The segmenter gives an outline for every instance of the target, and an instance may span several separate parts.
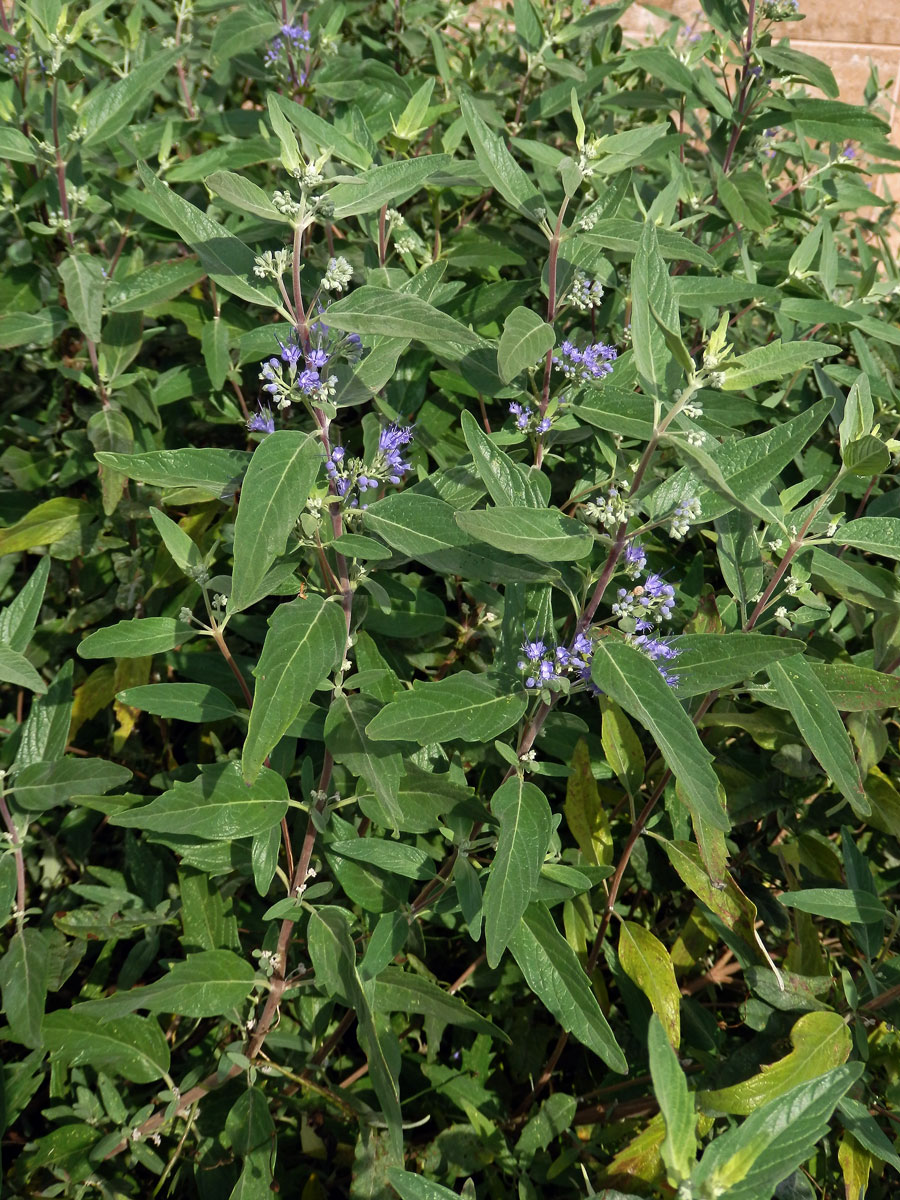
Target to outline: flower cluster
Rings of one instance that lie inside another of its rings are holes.
[[[251,432],[260,432],[264,434],[274,433],[275,429],[275,423],[271,410],[267,407],[260,405],[259,411],[251,416],[247,422],[247,429]]]
[[[514,415],[516,428],[523,432],[540,435],[549,431],[552,425],[552,419],[548,416],[541,417],[529,407],[513,401],[509,406],[509,412]]]
[[[624,570],[628,577],[634,579],[646,568],[647,559],[646,552],[640,542],[631,542],[626,546],[624,554]]]
[[[602,284],[597,280],[591,280],[583,270],[576,270],[575,276],[570,295],[570,299],[573,305],[583,313],[600,306],[605,293]]]
[[[325,466],[336,494],[347,502],[351,508],[359,507],[359,497],[369,490],[376,490],[388,483],[398,486],[411,464],[403,460],[401,447],[409,444],[413,437],[412,428],[392,424],[381,430],[377,451],[372,464],[366,464],[361,458],[348,458],[344,446],[334,445]]]
[[[670,638],[651,636],[644,633],[630,639],[633,646],[640,650],[656,664],[660,675],[671,688],[678,684],[678,677],[674,675],[664,666],[658,664],[670,661],[679,655],[680,651],[672,645]]]
[[[580,684],[593,694],[600,694],[591,680],[591,664],[593,653],[593,643],[587,633],[578,633],[570,647],[558,646],[554,648],[541,639],[524,641],[522,645],[523,657],[517,662],[518,669],[523,673],[526,689],[537,689],[556,683],[567,677],[574,683]]]
[[[301,26],[286,24],[281,26],[280,34],[273,39],[268,48],[264,58],[265,65],[269,67],[279,66],[286,63],[290,55],[306,53],[310,47],[310,33]],[[301,71],[300,78],[300,84],[305,83],[305,76]]]
[[[669,530],[672,537],[678,540],[683,539],[690,527],[691,523],[699,518],[701,514],[701,507],[699,501],[695,498],[681,500],[670,517]]]
[[[670,619],[674,606],[674,587],[664,581],[660,575],[654,572],[647,575],[642,585],[638,585],[630,591],[621,587],[617,593],[618,599],[612,606],[612,613],[620,619],[627,619],[633,622],[633,631],[638,634],[650,632],[658,621]]]
[[[293,254],[290,249],[279,249],[274,252],[266,251],[261,255],[255,256],[253,271],[258,278],[270,278],[278,280],[292,268]]]
[[[582,511],[587,520],[604,528],[611,533],[632,516],[634,511],[627,495],[622,494],[617,487],[610,487],[605,497],[601,495],[596,501],[589,502],[583,505]]]
[[[601,343],[592,344],[581,350],[570,341],[563,341],[558,354],[553,355],[553,363],[567,378],[582,383],[600,381],[613,370],[612,363],[617,357],[617,351],[614,346]]]
[[[273,357],[263,366],[259,376],[263,383],[263,390],[272,396],[275,404],[282,409],[288,408],[293,402],[305,400],[319,405],[334,394],[338,376],[325,374],[324,370],[332,357],[321,346],[309,348],[305,354],[294,341],[287,344],[279,343],[281,350],[280,359]]]
[[[763,0],[760,10],[761,17],[774,21],[783,21],[799,15],[799,0]]]
[[[325,291],[341,293],[352,278],[353,269],[348,261],[342,256],[330,258],[328,264],[326,272],[321,281],[321,286]]]

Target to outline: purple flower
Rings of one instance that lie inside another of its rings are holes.
[[[281,357],[284,363],[289,366],[295,366],[299,361],[301,357],[301,349],[296,343],[291,342],[286,345],[278,341],[281,348]]]
[[[308,368],[314,369],[318,369],[326,365],[329,360],[329,356],[322,348],[311,349],[305,357],[305,361]]]
[[[318,387],[321,381],[318,371],[307,368],[299,373],[296,381],[297,385],[300,389],[308,394],[314,392]]]
[[[626,573],[635,578],[639,573],[645,569],[647,560],[646,553],[642,545],[638,542],[632,542],[626,547],[624,556]]]
[[[269,434],[275,432],[275,426],[273,417],[269,409],[260,408],[259,412],[251,416],[247,422],[247,430],[253,432],[261,432],[265,434]]]
[[[614,346],[601,343],[592,344],[580,351],[573,343],[567,340],[562,343],[559,353],[554,355],[552,360],[555,366],[562,371],[566,377],[582,383],[599,381],[606,377],[613,369],[612,364],[617,357],[617,350]]]

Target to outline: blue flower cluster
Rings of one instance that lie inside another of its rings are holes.
[[[598,382],[611,373],[618,352],[614,346],[601,343],[591,344],[582,350],[567,340],[562,343],[559,354],[553,354],[553,363],[567,378],[581,383]]]
[[[378,449],[373,462],[368,465],[360,458],[348,458],[344,446],[334,445],[325,466],[337,495],[344,499],[350,496],[348,503],[351,508],[359,507],[359,497],[368,490],[376,490],[387,483],[398,485],[412,464],[403,460],[401,447],[409,444],[413,437],[412,428],[392,424],[381,430]],[[359,495],[351,495],[355,491]]]
[[[540,417],[529,407],[513,401],[509,406],[509,412],[515,416],[516,428],[523,432],[530,432],[538,434],[542,434],[549,431],[553,423],[549,416]]]
[[[676,686],[678,679],[661,664],[673,660],[680,653],[671,643],[671,639],[660,636],[655,632],[659,623],[670,619],[675,605],[675,589],[657,573],[653,572],[646,575],[644,582],[630,590],[619,588],[616,601],[612,606],[612,614],[625,623],[627,640],[658,665],[659,672],[668,685]],[[642,568],[646,561],[645,551],[637,544],[626,550],[625,571],[634,577],[638,574],[635,565],[640,561]]]
[[[327,372],[326,368],[339,354],[351,361],[358,360],[362,351],[359,334],[340,335],[335,341],[328,327],[319,322],[310,326],[311,340],[305,352],[294,338],[286,344],[279,341],[280,357],[272,357],[263,366],[259,376],[262,383],[262,390],[272,396],[272,401],[279,409],[285,409],[295,402],[305,402],[320,406],[334,394],[338,377]]]
[[[289,54],[301,54],[307,52],[310,47],[310,32],[297,25],[285,24],[281,26],[280,34],[273,39],[268,48],[264,58],[265,65],[269,67],[280,65],[286,62]],[[305,83],[305,75],[301,71],[300,78],[300,84]]]
[[[522,645],[523,657],[517,664],[518,669],[524,673],[526,689],[537,689],[559,682],[566,676],[576,683],[581,684],[595,696],[599,691],[591,680],[591,664],[593,653],[593,641],[584,633],[578,633],[570,647],[559,646],[552,648],[543,640],[525,640]]]

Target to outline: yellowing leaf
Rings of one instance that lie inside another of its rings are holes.
[[[94,670],[74,693],[68,741],[72,742],[83,723],[92,718],[114,700],[116,692],[115,679],[116,668],[114,662],[106,663]]]
[[[148,683],[152,660],[152,656],[147,657],[119,659],[116,664],[113,682],[113,695],[130,687]],[[141,710],[137,708],[132,708],[115,699],[113,707],[117,722],[117,727],[113,741],[113,754],[118,755],[133,731]]]
[[[592,865],[606,865],[612,863],[613,851],[612,840],[608,822],[591,769],[590,754],[585,740],[580,738],[576,745],[572,761],[573,772],[567,780],[567,790],[564,811],[568,826],[587,862]]]
[[[874,1161],[872,1154],[862,1146],[849,1132],[844,1132],[838,1150],[838,1159],[844,1178],[846,1200],[864,1200],[870,1174]]]
[[[873,810],[867,819],[868,824],[890,836],[900,837],[900,793],[887,775],[875,766],[869,773],[864,784]]]
[[[695,904],[672,948],[670,955],[676,975],[686,973],[698,963],[717,942],[717,936],[698,905]]]
[[[630,1191],[635,1188],[648,1189],[665,1176],[661,1155],[661,1147],[666,1135],[664,1120],[660,1113],[652,1118],[647,1127],[616,1154],[608,1165],[603,1177],[603,1183]]]
[[[604,753],[617,778],[630,796],[634,796],[640,788],[645,773],[645,756],[639,739],[630,721],[618,704],[607,697],[601,697],[602,721],[601,736]]]
[[[618,950],[620,962],[626,974],[647,997],[661,1021],[670,1044],[676,1051],[680,1043],[680,993],[671,959],[665,947],[650,931],[635,923],[621,921]]]
[[[0,530],[0,555],[31,549],[38,546],[50,545],[62,539],[88,517],[90,510],[85,502],[65,497],[57,497],[38,505],[13,525]]]
[[[847,1061],[852,1043],[850,1032],[841,1015],[831,1012],[814,1011],[806,1014],[797,1021],[791,1032],[792,1052],[775,1063],[764,1065],[760,1073],[731,1087],[699,1093],[699,1102],[706,1111],[742,1115],[748,1115],[764,1104],[775,1099],[799,1084],[815,1079]]]

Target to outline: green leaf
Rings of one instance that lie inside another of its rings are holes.
[[[500,378],[507,383],[514,379],[518,374],[542,361],[555,344],[554,329],[529,309],[519,306],[511,311],[504,322],[503,329],[499,342],[497,362]]]
[[[373,1008],[378,1012],[414,1014],[461,1027],[507,1043],[511,1040],[501,1029],[466,1005],[461,998],[450,993],[428,978],[396,966],[388,966],[375,979]]]
[[[64,1063],[69,1069],[88,1064],[93,1070],[121,1076],[135,1083],[151,1083],[167,1075],[170,1065],[169,1044],[157,1021],[132,1015],[106,1022],[82,1013],[59,1010],[44,1016],[42,1029],[44,1045],[54,1060]]]
[[[837,1104],[863,1072],[864,1064],[856,1062],[839,1067],[811,1081],[799,1084],[753,1113],[740,1125],[721,1134],[709,1144],[691,1178],[692,1187],[700,1194],[715,1194],[730,1200],[759,1200],[763,1196],[771,1196],[777,1184],[810,1156],[815,1145],[827,1133],[828,1123]]]
[[[852,1047],[851,1033],[840,1013],[824,1012],[805,1013],[792,1027],[790,1038],[793,1049],[788,1055],[773,1063],[763,1065],[760,1073],[739,1083],[716,1090],[699,1092],[698,1100],[703,1110],[711,1114],[726,1114],[748,1115],[798,1084],[815,1079],[847,1061]]]
[[[584,525],[564,515],[557,509],[532,509],[498,506],[493,508],[456,512],[454,516],[457,524],[463,531],[500,550],[515,554],[523,554],[544,561],[572,561],[582,559],[590,553],[594,543],[591,535]]]
[[[147,105],[156,88],[169,74],[182,52],[177,49],[163,50],[138,67],[131,67],[123,78],[110,86],[96,87],[89,91],[80,113],[80,122],[85,132],[80,144],[83,150],[106,143],[130,124],[135,113],[140,105]]]
[[[213,722],[233,717],[238,713],[231,699],[218,689],[206,684],[177,683],[173,684],[160,683],[133,687],[118,693],[116,698],[123,704],[167,719],[194,722]]]
[[[398,790],[404,767],[400,747],[393,742],[375,741],[369,737],[365,727],[379,714],[380,705],[367,696],[343,692],[334,698],[325,721],[324,739],[326,747],[335,760],[368,785],[381,805],[385,817],[394,828],[399,828],[402,814],[398,798]]]
[[[475,155],[476,161],[490,184],[512,207],[535,220],[539,219],[539,212],[543,205],[542,199],[527,175],[515,160],[507,148],[503,138],[491,131],[479,115],[474,103],[464,91],[459,94],[460,108]]]
[[[777,899],[787,907],[847,924],[882,923],[889,914],[880,901],[868,891],[838,888],[811,888],[782,894]]]
[[[121,621],[114,625],[99,629],[82,640],[77,647],[79,656],[86,659],[97,658],[129,658],[149,656],[172,649],[197,636],[197,630],[186,624],[173,618],[156,617],[152,618],[138,618]]]
[[[312,110],[282,95],[278,98],[283,113],[301,136],[312,141],[319,152],[328,152],[333,156],[365,171],[372,163],[372,156],[366,148]]]
[[[39,694],[46,692],[46,685],[41,677],[26,657],[6,645],[0,644],[0,682],[12,684],[13,686],[25,688]]]
[[[181,836],[201,837],[211,840],[230,841],[264,832],[278,824],[287,811],[289,797],[285,780],[273,770],[262,768],[251,785],[245,784],[236,761],[203,765],[199,776],[190,782],[176,781],[172,788],[147,804],[109,817],[110,824]]]
[[[133,776],[131,771],[115,763],[98,758],[76,758],[72,757],[31,763],[18,772],[15,782],[16,803],[28,812],[39,812],[67,802],[72,796],[82,794],[104,794],[113,788],[124,785]]]
[[[832,663],[810,662],[813,672],[830,697],[836,708],[842,711],[877,711],[889,708],[900,707],[900,677],[887,675],[883,672],[845,663]]]
[[[174,562],[188,578],[195,579],[204,566],[203,558],[197,545],[184,529],[159,510],[150,506],[149,511],[152,520]]]
[[[501,785],[491,798],[491,810],[500,827],[497,846],[484,894],[485,936],[488,965],[496,968],[526,909],[534,897],[553,827],[551,812],[546,798],[539,788],[516,775]]]
[[[36,152],[28,138],[20,130],[10,127],[0,130],[0,158],[10,161],[32,163],[36,158]]]
[[[90,510],[84,501],[63,497],[57,497],[38,505],[13,525],[0,529],[0,556],[41,546],[51,545],[61,540],[85,521]]]
[[[837,98],[839,94],[839,87],[829,66],[821,59],[786,46],[760,46],[756,52],[762,62],[775,67],[778,72],[807,81],[831,99]]]
[[[760,593],[763,577],[763,566],[755,519],[744,511],[734,509],[716,519],[715,526],[717,536],[716,549],[721,572],[727,586],[746,614],[754,596]]]
[[[88,254],[72,254],[67,256],[57,268],[65,289],[67,306],[72,317],[85,336],[95,343],[100,343],[101,337],[103,295],[106,284],[101,263]]]
[[[847,471],[856,475],[866,476],[884,473],[890,465],[890,453],[886,445],[877,437],[868,434],[848,443],[843,447],[842,456],[843,464]]]
[[[276,558],[286,552],[289,538],[305,505],[322,463],[321,445],[316,435],[281,429],[264,438],[254,452],[242,484],[234,533],[234,566],[229,612],[239,612],[252,602],[266,573]]]
[[[666,1167],[668,1181],[674,1188],[689,1177],[696,1161],[697,1142],[696,1133],[697,1119],[694,1100],[687,1087],[687,1081],[658,1015],[651,1016],[648,1032],[649,1063],[654,1093],[658,1101],[665,1126],[665,1139],[659,1151]]]
[[[255,256],[250,248],[199,209],[182,198],[155,176],[145,163],[139,163],[138,168],[141,179],[152,201],[158,209],[160,222],[178,233],[179,237],[196,252],[207,274],[220,286],[244,300],[267,307],[280,308],[281,300],[273,287],[264,287],[252,282]]]
[[[648,396],[617,389],[609,382],[602,387],[586,390],[573,407],[574,415],[590,424],[620,436],[637,438],[649,442],[654,430],[654,401]]]
[[[36,625],[43,601],[50,568],[50,557],[42,557],[28,581],[0,612],[0,642],[19,654],[25,651],[30,641]]]
[[[858,816],[867,817],[871,811],[859,766],[855,757],[849,735],[833,702],[824,692],[806,657],[796,656],[791,659],[771,664],[767,669],[770,680],[780,699],[790,712],[800,732],[813,754],[833,783],[842,793]]]
[[[680,992],[671,958],[665,947],[651,932],[639,924],[622,920],[620,924],[620,935],[618,947],[619,960],[625,973],[648,998],[655,1013],[661,1022],[670,1043],[676,1051],[680,1043]]]
[[[719,784],[711,765],[712,757],[703,745],[693,724],[654,664],[638,651],[623,642],[604,639],[595,643],[591,674],[594,683],[651,733],[665,760],[680,784],[691,807],[715,828],[727,832],[730,824],[719,797]]]
[[[0,959],[0,987],[2,991],[3,1009],[13,1038],[27,1047],[39,1047],[42,1043],[41,1028],[46,1000],[49,974],[49,947],[42,933],[37,929],[27,926],[11,935],[5,954]]]
[[[681,309],[696,310],[710,306],[719,307],[749,299],[778,300],[781,294],[778,289],[746,279],[729,276],[697,275],[692,276],[683,275],[673,277],[670,281],[673,293]]]
[[[107,466],[138,482],[166,488],[194,488],[208,492],[211,498],[232,499],[249,464],[252,455],[248,452],[213,448],[185,448],[174,450],[165,450],[134,454],[97,453],[95,457],[103,466]]]
[[[674,643],[680,654],[671,667],[678,680],[675,692],[679,699],[700,695],[745,681],[774,662],[804,652],[804,643],[796,639],[754,633],[737,632],[728,634],[692,634],[679,636]]]
[[[470,413],[463,411],[461,415],[461,427],[476,468],[492,499],[499,505],[543,508],[546,502],[537,481],[528,470],[512,459],[485,434]]]
[[[369,168],[350,182],[338,183],[327,195],[334,205],[334,217],[340,219],[376,212],[385,205],[397,206],[421,189],[430,177],[448,168],[451,162],[450,155],[438,154],[397,161]]]
[[[20,346],[32,344],[42,346],[50,345],[70,323],[70,317],[67,311],[57,306],[50,306],[32,313],[20,312],[11,312],[0,316],[0,350],[7,350]]]
[[[627,1075],[627,1062],[602,1011],[585,972],[575,952],[559,932],[551,915],[542,903],[530,904],[509,943],[509,947],[529,986],[564,1029],[595,1053],[612,1071]]]
[[[480,743],[490,741],[519,721],[525,712],[527,701],[523,694],[510,694],[508,688],[500,688],[481,675],[467,672],[460,672],[438,681],[414,682],[412,689],[403,692],[382,708],[366,728],[367,735],[374,741],[394,740],[416,742],[421,745],[452,740],[462,740]]]
[[[331,304],[323,314],[323,321],[330,327],[366,335],[380,335],[417,340],[439,352],[446,352],[448,343],[464,349],[473,349],[485,344],[482,338],[450,316],[418,296],[368,285],[356,288],[347,296]]]
[[[338,604],[326,602],[322,597],[311,595],[279,606],[268,620],[268,630],[258,663],[253,672],[256,679],[254,701],[242,758],[244,777],[250,784],[256,778],[264,761],[317,687],[344,658],[347,632],[343,611]]]
[[[661,517],[672,511],[681,500],[696,497],[700,502],[703,519],[717,518],[735,507],[735,496],[743,499],[760,494],[799,453],[829,414],[833,402],[825,400],[786,422],[758,435],[733,439],[711,449],[708,456],[713,462],[718,473],[717,480],[709,479],[702,470],[686,466],[678,471],[652,493],[648,503],[655,517]],[[723,497],[716,483],[723,482],[729,494]]]
[[[605,218],[595,222],[590,231],[579,234],[577,239],[588,246],[634,254],[637,250],[644,225],[643,221],[624,218]],[[718,265],[708,252],[697,246],[681,233],[657,230],[657,244],[661,255],[665,259],[690,262],[714,271]]]
[[[138,1009],[145,1009],[152,1013],[171,1013],[194,1018],[233,1016],[235,1010],[240,1010],[254,985],[255,973],[250,963],[231,951],[219,949],[188,954],[183,961],[176,961],[162,978],[151,984],[117,992],[103,999],[77,1004],[70,1011],[77,1016],[97,1017],[101,1021],[113,1020]]]
[[[401,842],[371,838],[340,839],[328,844],[328,850],[332,854],[362,862],[388,873],[415,880],[423,881],[434,877],[435,873],[432,857],[425,851]]]
[[[659,401],[665,395],[667,369],[671,356],[663,331],[667,330],[678,339],[679,321],[677,304],[672,293],[668,272],[659,248],[656,225],[651,221],[645,221],[633,263],[633,297],[632,320],[634,358],[642,390],[649,397]]]
[[[311,913],[307,933],[309,954],[319,980],[323,982],[329,994],[342,996],[356,1012],[359,1044],[367,1056],[372,1083],[388,1127],[392,1156],[399,1161],[402,1156],[401,1114],[397,1082],[388,1064],[379,1040],[372,1013],[373,981],[363,985],[357,970],[355,948],[344,911],[331,906],[320,906]]]
[[[109,312],[140,312],[174,298],[195,285],[204,277],[205,271],[192,258],[152,264],[123,279],[110,282],[107,287],[106,305]]]
[[[794,373],[839,352],[840,347],[820,344],[811,341],[783,343],[779,338],[771,342],[727,361],[724,365],[725,379],[721,386],[723,391],[741,391],[764,382],[785,380]]]
[[[279,31],[279,23],[268,13],[254,7],[246,7],[229,12],[216,24],[212,37],[210,51],[213,61],[218,64],[224,63],[233,56],[251,51],[257,46],[274,37]]]
[[[875,553],[894,560],[900,560],[900,518],[886,517],[862,517],[839,527],[831,540],[838,545],[848,545],[867,552]]]
[[[281,165],[288,174],[295,176],[299,172],[301,165],[301,158],[296,138],[280,107],[278,94],[274,92],[267,92],[266,97],[268,112],[269,122],[279,141],[281,149]]]
[[[458,1194],[438,1183],[428,1180],[424,1176],[407,1172],[399,1168],[389,1167],[386,1173],[390,1184],[403,1200],[459,1200]]]
[[[32,702],[29,714],[22,728],[18,749],[13,766],[17,772],[30,764],[44,761],[52,761],[63,757],[68,740],[73,704],[72,684],[74,660],[70,658],[59,670],[45,695]]]
[[[230,171],[217,171],[206,177],[204,184],[212,191],[241,212],[250,214],[276,223],[290,224],[289,219],[278,210],[264,191],[243,176]]]

